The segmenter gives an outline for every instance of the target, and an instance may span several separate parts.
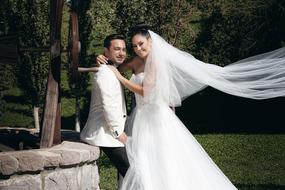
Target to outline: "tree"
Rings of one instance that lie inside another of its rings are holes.
[[[282,41],[285,41],[284,35],[285,31],[284,21],[285,17],[285,13],[284,9],[285,5],[284,1],[277,0],[269,1],[254,1],[250,0],[244,1],[223,1],[205,0],[203,1],[197,1],[197,7],[202,12],[200,24],[201,24],[201,31],[198,35],[194,52],[203,61],[223,66],[246,57],[279,48]]]
[[[170,43],[182,49],[184,49],[193,45],[195,34],[194,30],[191,24],[192,16],[195,12],[195,7],[192,6],[191,1],[182,0],[174,1],[163,0],[157,1],[153,0],[149,1],[142,1],[118,0],[116,7],[116,18],[113,24],[115,26],[116,30],[122,33],[127,34],[130,28],[139,23],[143,22],[151,26],[152,30],[161,35]]]
[[[0,87],[0,118],[5,110],[5,105],[6,103],[4,99],[3,100],[4,95],[4,91],[7,90],[16,84],[16,73],[17,69],[15,61],[17,58],[15,53],[15,59],[13,59],[10,63],[10,60],[0,60],[0,82],[1,80]],[[4,45],[0,47],[5,48],[5,44],[11,44],[16,47],[16,36],[12,33],[11,36],[7,38],[7,36],[11,33],[11,29],[10,25],[12,24],[12,20],[11,19],[10,14],[7,10],[10,6],[8,0],[4,0],[0,5],[0,40]],[[12,37],[12,41],[11,39],[10,37]],[[6,56],[8,55],[3,55]]]
[[[46,81],[48,70],[49,56],[45,53],[41,53],[36,49],[47,46],[49,37],[48,6],[48,2],[44,0],[34,1],[30,0],[28,1],[9,1],[5,10],[7,15],[9,15],[5,21],[8,29],[7,34],[13,33],[17,34],[20,47],[25,48],[34,48],[35,51],[21,52],[18,67],[18,71],[17,75],[19,85],[26,95],[30,97],[33,108],[35,127],[39,130],[39,108],[43,102],[46,86]]]

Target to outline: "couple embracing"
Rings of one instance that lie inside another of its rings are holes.
[[[183,99],[209,86],[233,95],[255,99],[264,99],[285,96],[285,47],[277,50],[243,60],[225,67],[221,67],[203,62],[195,58],[190,54],[182,51],[169,44],[157,34],[148,29],[147,25],[137,25],[131,29],[131,41],[136,57],[125,63],[126,53],[126,43],[124,37],[120,35],[109,35],[104,42],[104,53],[106,57],[101,56],[96,59],[101,63],[107,62],[110,64],[101,64],[98,68],[90,69],[78,68],[82,71],[96,70],[93,82],[90,109],[88,120],[81,134],[81,139],[89,144],[101,147],[124,178],[120,189],[125,190],[228,190],[236,188],[212,160],[193,136],[170,108],[180,106]],[[125,103],[122,86],[135,93],[136,105],[127,127],[129,132],[124,132],[126,117]],[[133,74],[130,80],[123,77],[118,70],[118,66],[122,70],[131,69]]]

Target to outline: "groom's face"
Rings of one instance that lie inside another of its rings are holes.
[[[105,54],[109,60],[113,62],[115,65],[119,65],[123,63],[126,57],[126,45],[124,40],[118,39],[116,39],[111,41],[110,46],[109,48],[105,48]]]

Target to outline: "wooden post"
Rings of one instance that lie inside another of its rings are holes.
[[[79,35],[78,20],[78,16],[76,11],[74,10],[72,10],[71,15],[72,26],[71,29],[72,35],[71,33],[72,46],[71,50],[72,64],[72,83],[75,84],[78,82],[79,75],[78,68],[79,58],[79,54],[81,47],[79,39]]]
[[[76,111],[75,116],[75,131],[80,132],[80,97],[79,92],[80,90],[78,81],[79,79],[78,64],[79,66],[79,54],[81,47],[79,39],[79,32],[78,19],[78,15],[77,11],[78,11],[79,2],[78,0],[74,0],[72,1],[71,20],[71,63],[71,81],[75,88],[77,92],[76,93],[76,103],[75,107]]]
[[[50,23],[50,42],[51,46],[50,51],[50,67],[48,79],[47,92],[46,97],[44,114],[43,123],[41,134],[41,140],[40,147],[43,148],[50,147],[54,144],[60,143],[61,139],[61,135],[60,131],[61,127],[61,119],[60,108],[61,110],[60,101],[60,68],[61,64],[60,47],[61,28],[62,18],[63,0],[50,0],[50,14],[51,18]]]

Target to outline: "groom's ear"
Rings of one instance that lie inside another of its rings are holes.
[[[110,53],[109,54],[109,49],[105,47],[104,48],[104,55],[108,57],[109,57]]]

